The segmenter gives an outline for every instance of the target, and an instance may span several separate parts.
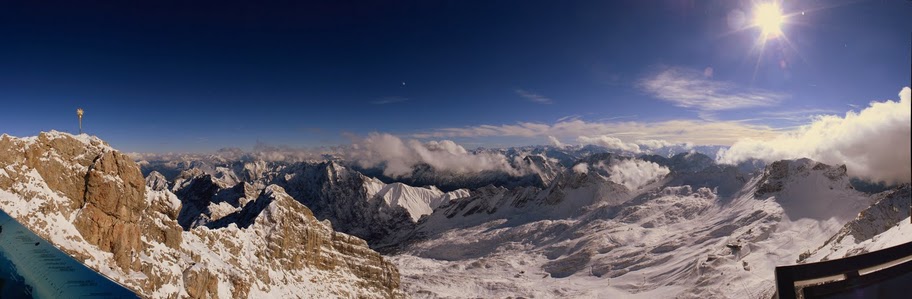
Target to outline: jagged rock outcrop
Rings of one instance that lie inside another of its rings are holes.
[[[782,160],[774,162],[767,166],[762,177],[762,183],[754,194],[759,197],[772,193],[778,192],[782,190],[788,179],[795,178],[807,177],[813,173],[820,173],[825,177],[835,182],[844,178],[848,183],[847,170],[846,166],[842,165],[835,167],[804,158],[796,160]],[[843,184],[850,188],[852,187],[848,184]]]
[[[146,200],[149,206],[147,212],[143,214],[143,228],[146,237],[156,242],[161,243],[170,248],[179,249],[182,239],[182,228],[177,221],[179,213],[181,209],[181,203],[177,196],[167,190],[167,182],[161,174],[157,172],[153,172],[146,177],[145,182],[147,187]]]
[[[856,199],[865,196],[853,188],[849,179],[846,166],[832,166],[805,158],[794,160],[783,160],[774,162],[768,165],[759,179],[753,193],[754,197],[761,200],[772,199],[781,206],[788,217],[793,220],[804,218],[822,220],[831,218],[846,222],[850,220],[869,203]]]
[[[154,171],[147,175],[144,182],[149,190],[156,191],[162,191],[168,189],[168,182],[166,178],[160,173],[156,171]]]
[[[147,207],[144,199],[145,185],[137,165],[128,157],[114,150],[98,139],[83,138],[79,139],[58,132],[42,133],[29,140],[17,139],[4,135],[0,138],[0,151],[4,157],[1,165],[12,182],[22,181],[29,175],[28,170],[34,170],[42,178],[49,189],[62,195],[68,200],[62,202],[63,206],[46,207],[50,209],[56,208],[66,215],[75,215],[73,224],[87,242],[106,252],[112,253],[118,266],[127,269],[137,269],[139,265],[135,255],[144,248],[139,239],[141,213]],[[8,183],[1,185],[12,186]]]
[[[890,190],[874,195],[874,203],[858,214],[856,218],[844,225],[841,230],[830,238],[821,246],[814,251],[804,255],[802,261],[809,259],[813,261],[841,258],[866,253],[868,248],[860,245],[864,243],[874,241],[873,239],[893,228],[910,217],[910,207],[912,207],[912,187],[908,183],[896,187]]]
[[[644,155],[639,158],[643,160],[656,163],[660,165],[665,166],[674,172],[681,173],[693,173],[698,172],[708,167],[715,165],[715,161],[710,157],[701,153],[691,152],[686,153],[680,153],[670,157],[665,157],[657,155]]]
[[[843,236],[850,235],[858,242],[869,239],[885,231],[900,221],[910,217],[910,206],[912,206],[912,186],[905,184],[892,190],[881,193],[876,196],[876,202],[860,213],[857,218],[847,224],[838,236],[834,236],[834,240],[839,239]]]
[[[0,208],[37,233],[87,265],[136,291],[145,297],[176,298],[349,297],[384,298],[401,297],[398,270],[359,238],[336,232],[328,225],[317,220],[308,208],[292,198],[279,186],[266,186],[259,195],[242,201],[226,199],[233,208],[220,216],[222,227],[199,226],[186,230],[177,223],[181,212],[188,202],[181,202],[161,174],[151,173],[145,180],[133,161],[95,137],[50,132],[27,138],[0,137]],[[256,192],[256,188],[241,183],[231,188],[216,185],[214,197],[222,190],[245,194]],[[186,172],[180,183],[194,184],[202,174]],[[200,183],[201,191],[211,190],[206,184]],[[212,198],[197,198],[201,202]]]
[[[211,175],[197,168],[185,170],[176,179],[172,189],[184,203],[178,217],[180,223],[187,230],[200,226],[223,227],[228,223],[237,222],[238,212],[248,210],[247,205],[255,200],[268,185],[280,186],[296,200],[309,208],[317,219],[329,221],[335,230],[354,235],[372,242],[383,238],[394,232],[410,229],[421,217],[429,214],[441,204],[469,195],[469,191],[465,189],[444,192],[433,186],[415,187],[400,183],[385,184],[378,179],[368,177],[337,162],[324,162],[274,163],[256,162],[234,163],[232,169],[241,173],[227,173],[228,167],[218,167],[221,174]],[[222,178],[244,178],[252,181],[243,181],[231,186]]]
[[[283,188],[276,185],[270,185],[265,188],[260,196],[239,211],[212,223],[214,229],[193,229],[193,234],[211,248],[221,248],[239,257],[243,256],[248,260],[238,265],[255,273],[271,273],[276,271],[275,265],[282,265],[282,271],[293,274],[313,269],[332,272],[341,271],[350,273],[361,280],[353,282],[360,288],[369,289],[384,296],[394,297],[398,296],[399,280],[397,269],[384,260],[377,252],[370,250],[364,240],[345,234],[336,232],[325,223],[318,221],[307,207],[299,203],[286,193]],[[253,234],[264,238],[246,243],[239,243],[234,239],[217,237],[226,230],[244,234]],[[205,273],[198,273],[188,279],[205,279]],[[249,282],[243,287],[249,289],[253,285]],[[350,297],[357,294],[339,294]],[[206,293],[207,289],[201,289],[199,293]]]
[[[407,209],[397,206],[392,206],[382,200],[375,197],[385,184],[334,162],[323,162],[321,163],[299,163],[291,165],[281,171],[286,175],[278,176],[271,183],[283,186],[292,197],[303,203],[312,210],[317,218],[329,220],[335,229],[369,240],[377,240],[386,236],[393,232],[407,229],[415,225]]]
[[[113,253],[119,267],[131,269],[138,269],[138,260],[134,260],[136,253],[142,250],[139,220],[146,207],[145,196],[145,184],[138,167],[130,158],[118,152],[108,150],[96,158],[86,175],[84,205],[73,223],[87,241],[105,251]],[[65,161],[68,157],[62,157]]]
[[[490,185],[512,188],[528,186],[545,187],[548,182],[548,176],[554,174],[548,174],[546,169],[535,170],[527,168],[521,173],[510,173],[500,170],[489,170],[472,173],[458,173],[450,171],[438,170],[427,164],[417,164],[409,175],[398,177],[392,177],[385,175],[382,168],[362,168],[357,165],[349,165],[366,176],[378,178],[386,182],[399,182],[413,186],[424,186],[433,185],[444,191],[451,191],[464,188],[474,189]],[[527,167],[531,166],[531,161],[519,160],[522,162],[512,166]]]

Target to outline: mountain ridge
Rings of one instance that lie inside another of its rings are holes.
[[[221,228],[195,227],[185,231],[178,223],[178,214],[185,204],[166,188],[160,176],[142,177],[137,164],[96,137],[51,131],[27,138],[17,138],[3,135],[0,140],[0,207],[18,221],[89,267],[132,289],[143,296],[156,298],[179,297],[201,298],[210,297],[315,296],[358,296],[379,298],[402,297],[397,268],[369,248],[363,240],[335,231],[312,216],[308,209],[274,186],[267,186],[262,209],[247,214],[251,223],[245,229],[232,222]]]

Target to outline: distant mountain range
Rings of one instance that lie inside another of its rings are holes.
[[[0,208],[97,272],[102,272],[146,297],[363,297],[378,298],[401,297],[591,297],[771,297],[774,266],[841,257],[911,241],[909,213],[910,185],[881,186],[849,178],[845,165],[827,165],[806,159],[721,165],[715,161],[719,147],[671,147],[643,153],[618,152],[595,146],[540,146],[474,150],[504,155],[515,172],[488,170],[472,173],[441,170],[429,164],[416,164],[408,176],[386,176],[382,165],[367,167],[338,155],[308,160],[269,160],[239,153],[203,155],[135,156],[137,162],[94,137],[51,132],[28,138],[0,137]]]

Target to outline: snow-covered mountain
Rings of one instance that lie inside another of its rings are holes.
[[[0,207],[87,265],[150,297],[292,297],[296,296],[339,297],[519,297],[681,297],[771,297],[773,289],[773,269],[779,265],[838,258],[912,241],[909,184],[899,186],[874,194],[859,192],[844,166],[830,166],[806,159],[780,161],[768,164],[718,165],[713,157],[692,151],[668,155],[639,155],[612,153],[596,147],[527,147],[477,150],[508,156],[517,174],[491,171],[469,174],[449,173],[418,164],[410,177],[393,178],[339,159],[288,162],[218,156],[176,156],[176,161],[138,161],[146,175],[144,179],[130,159],[93,137],[52,132],[29,138],[0,137]],[[445,187],[412,182],[443,183]]]
[[[599,172],[577,173],[567,171],[548,189],[527,189],[482,188],[470,196],[442,206],[417,226],[405,239],[387,242],[400,245],[392,259],[400,267],[406,292],[424,297],[620,297],[676,297],[687,298],[728,297],[769,298],[773,292],[773,269],[778,265],[792,264],[842,230],[844,225],[880,197],[909,202],[908,192],[901,189],[887,195],[870,196],[852,189],[844,166],[834,167],[803,159],[773,163],[757,176],[746,178],[733,167],[713,165],[700,169],[685,167],[685,171],[672,173],[657,181],[635,189],[616,184]],[[912,241],[908,231],[891,240],[891,244]],[[873,213],[878,205],[874,205],[863,213]],[[600,158],[591,158],[585,163],[592,163]]]
[[[409,186],[401,183],[383,184],[373,180],[373,186],[380,186],[380,189],[374,192],[374,196],[381,198],[387,206],[396,206],[406,208],[413,221],[417,222],[421,216],[430,214],[439,206],[456,199],[469,196],[470,192],[466,189],[461,189],[445,193],[431,185],[429,188],[422,188]]]
[[[639,157],[640,159],[656,163],[660,165],[668,167],[671,170],[680,173],[690,173],[697,172],[715,165],[715,160],[707,155],[695,152],[690,152],[686,153],[681,153],[669,157],[658,155],[644,155]]]
[[[484,171],[476,173],[457,173],[435,169],[427,164],[417,165],[409,175],[400,177],[391,177],[384,175],[382,168],[362,168],[352,164],[352,168],[365,175],[376,178],[389,183],[397,182],[415,186],[434,186],[439,189],[449,191],[461,189],[474,189],[489,185],[502,186],[509,188],[529,186],[545,187],[556,173],[563,169],[554,161],[550,161],[546,158],[541,156],[524,156],[514,161],[513,166],[522,170],[523,174],[517,175],[495,170]]]
[[[670,155],[614,153],[596,146],[544,147],[475,150],[511,157],[515,169],[525,169],[526,177],[492,171],[459,176],[418,164],[410,176],[395,178],[384,177],[381,169],[364,169],[344,162],[264,163],[253,181],[246,173],[253,167],[229,166],[207,178],[202,169],[188,170],[226,191],[239,179],[257,187],[272,183],[285,187],[294,198],[312,208],[317,218],[329,220],[336,229],[366,238],[373,248],[389,254],[402,272],[405,292],[426,297],[501,297],[508,296],[581,297],[628,296],[639,297],[768,297],[772,291],[772,270],[777,266],[818,258],[824,248],[845,255],[845,249],[829,249],[839,239],[839,248],[869,248],[873,241],[845,244],[847,231],[866,231],[867,240],[890,229],[902,215],[881,215],[877,208],[907,210],[880,197],[909,202],[909,194],[896,189],[875,196],[855,190],[844,166],[829,166],[805,159],[767,163],[746,162],[741,165],[718,165],[713,157],[692,150]],[[876,230],[867,222],[851,226],[851,220],[864,209],[878,220]],[[416,188],[408,183],[439,183],[454,191],[447,195],[431,184]],[[888,243],[895,244],[910,237],[899,237]],[[866,249],[855,249],[847,254],[858,254]]]
[[[199,226],[208,226],[226,216],[241,210],[246,203],[256,198],[265,187],[271,185],[281,186],[296,200],[310,208],[318,219],[328,220],[335,229],[369,240],[381,239],[393,232],[407,230],[423,216],[429,214],[441,204],[469,195],[467,188],[444,192],[433,186],[415,187],[398,182],[387,184],[378,179],[366,176],[336,161],[323,162],[271,163],[255,161],[234,163],[227,167],[215,167],[216,173],[210,174],[199,168],[183,170],[169,187],[185,203],[177,218],[182,227],[189,229]],[[156,170],[148,176],[163,177]]]
[[[144,297],[165,298],[362,297],[385,298],[401,296],[398,270],[359,238],[334,231],[326,222],[318,221],[307,207],[292,198],[278,185],[267,185],[245,201],[231,202],[240,208],[229,212],[208,209],[209,226],[182,227],[178,222],[180,213],[189,205],[204,206],[201,198],[182,199],[168,189],[163,175],[153,174],[144,180],[134,162],[99,139],[85,135],[73,135],[53,131],[33,137],[19,138],[0,135],[0,207],[18,221],[89,267],[134,290]],[[211,191],[202,177],[188,173],[189,186],[202,182],[198,190]]]
[[[875,195],[873,204],[863,211],[853,220],[845,224],[841,230],[830,238],[821,246],[808,254],[802,255],[802,261],[810,262],[836,259],[874,251],[908,242],[912,239],[912,220],[910,220],[910,206],[912,206],[912,188],[908,183],[893,189]]]

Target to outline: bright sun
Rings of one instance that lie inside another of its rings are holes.
[[[761,29],[764,36],[771,38],[778,36],[782,33],[781,28],[784,19],[780,7],[774,3],[766,3],[764,4],[760,4],[755,7],[754,25]]]

